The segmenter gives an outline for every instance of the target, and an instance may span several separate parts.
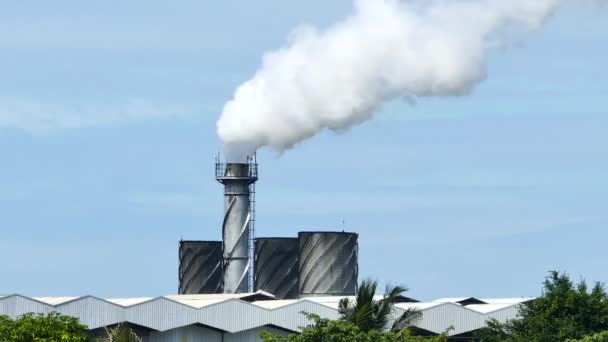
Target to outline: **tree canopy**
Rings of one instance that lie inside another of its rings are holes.
[[[128,324],[124,323],[119,323],[116,327],[112,328],[105,328],[106,336],[100,338],[95,342],[141,342],[142,340],[129,326]]]
[[[608,296],[603,284],[597,282],[590,289],[584,280],[574,284],[567,275],[553,270],[545,279],[543,292],[539,298],[522,304],[520,308],[520,318],[503,323],[494,320],[489,322],[487,327],[479,331],[478,336],[484,341],[489,342],[508,341],[545,342],[566,341],[570,339],[582,339],[588,336],[608,330]]]
[[[113,328],[106,328],[106,336],[97,339],[90,336],[86,325],[81,324],[77,318],[69,316],[62,315],[56,312],[52,312],[47,314],[37,314],[31,313],[25,314],[14,320],[7,316],[0,316],[0,342],[141,342],[141,340],[132,330],[128,324],[119,324]]]
[[[602,332],[587,336],[580,339],[570,339],[565,342],[608,342],[608,331],[603,331],[605,332]]]
[[[362,331],[367,332],[371,330],[384,331],[393,317],[394,311],[393,304],[398,297],[408,289],[400,286],[389,287],[388,286],[382,299],[378,300],[374,297],[377,291],[378,282],[373,280],[364,280],[359,287],[356,297],[353,299],[345,298],[339,301],[339,312],[342,319],[355,325]],[[406,310],[400,317],[396,319],[391,328],[391,331],[399,331],[411,325],[414,321],[420,317],[420,313],[415,310]]]
[[[439,336],[429,337],[411,336],[410,332],[406,329],[399,332],[388,332],[384,333],[373,329],[366,331],[361,330],[356,324],[342,320],[334,320],[324,319],[312,314],[306,315],[312,322],[312,324],[303,328],[301,334],[290,334],[286,336],[275,335],[265,332],[260,335],[264,342],[317,342],[321,341],[326,342],[443,342],[447,341],[447,334],[443,334]]]
[[[0,316],[0,341],[5,342],[82,342],[89,341],[89,337],[87,333],[87,327],[81,324],[77,318],[61,315],[55,312],[45,314],[35,314],[31,313],[25,314],[14,320],[7,316]]]

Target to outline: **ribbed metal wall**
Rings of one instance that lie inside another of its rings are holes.
[[[240,332],[237,333],[227,334],[224,336],[224,340],[221,342],[255,342],[262,341],[259,335],[263,332],[267,332],[276,335],[281,335],[283,336],[288,334],[286,331],[278,329],[273,328],[269,326],[261,327]]]
[[[357,292],[358,270],[358,234],[341,232],[300,232],[298,235],[300,248],[299,265],[299,296],[332,295],[353,295]]]
[[[255,342],[262,341],[259,335],[263,332],[268,332],[277,335],[288,335],[286,331],[267,326],[260,327],[235,333],[225,333],[199,326],[192,325],[161,332],[152,332],[149,337],[143,336],[143,342],[198,342],[202,341],[207,342]]]
[[[180,241],[179,250],[179,294],[203,294],[222,293],[223,269],[222,241]]]
[[[221,332],[203,327],[192,325],[188,326],[182,327],[161,332],[153,332],[147,337],[143,337],[143,342],[196,342],[200,341],[211,342],[223,342],[223,337]]]
[[[285,301],[282,306],[269,309],[255,303],[250,303],[234,299],[211,304],[198,308],[194,307],[162,297],[152,299],[127,306],[121,306],[105,300],[89,296],[75,299],[56,305],[49,305],[37,300],[16,295],[0,297],[0,315],[7,315],[14,318],[29,312],[44,313],[55,311],[61,314],[76,317],[91,330],[123,322],[128,322],[162,332],[190,325],[204,326],[217,331],[226,331],[225,337],[235,333],[239,333],[262,327],[272,326],[291,331],[298,331],[300,327],[311,323],[301,312],[315,313],[321,317],[335,320],[340,317],[337,310],[323,304],[315,303],[307,299]],[[445,303],[419,309],[424,316],[413,325],[435,333],[442,333],[452,325],[455,329],[450,331],[450,335],[461,334],[485,326],[488,319],[495,318],[502,322],[517,317],[519,304],[514,304],[503,309],[486,313],[479,312],[453,303]],[[411,303],[396,304],[395,314],[399,317]],[[415,307],[426,303],[413,303]],[[150,332],[150,337],[157,334]]]
[[[255,241],[255,290],[262,290],[270,293],[281,299],[294,299],[298,297],[299,251],[299,238],[257,238]]]

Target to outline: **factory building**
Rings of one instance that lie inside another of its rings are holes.
[[[0,296],[0,314],[15,317],[28,312],[45,313],[53,311],[76,317],[90,328],[93,333],[98,333],[103,328],[127,321],[146,342],[247,341],[259,341],[259,334],[263,331],[279,334],[298,332],[300,327],[309,324],[302,312],[307,312],[331,319],[339,319],[338,302],[344,296],[318,296],[280,301],[270,294],[259,291],[254,293],[232,294],[176,295],[153,298],[102,299],[90,296],[78,297],[50,297],[30,298],[18,295]],[[485,326],[487,320],[494,318],[502,322],[517,317],[518,305],[532,298],[508,298],[504,299],[446,298],[430,302],[420,302],[403,296],[399,303],[395,303],[396,316],[411,308],[419,309],[423,316],[413,325],[427,334],[439,334],[453,327],[449,333],[457,342],[459,337],[468,336],[475,330]]]
[[[301,327],[310,324],[302,312],[312,313],[328,319],[339,319],[338,304],[340,299],[356,295],[358,288],[358,234],[350,232],[314,231],[301,231],[294,237],[255,237],[255,183],[258,178],[257,164],[254,156],[245,163],[216,163],[216,180],[224,186],[224,205],[221,241],[181,240],[178,249],[179,263],[177,272],[178,294],[152,298],[101,299],[93,296],[75,297],[44,297],[30,298],[19,295],[0,296],[0,314],[15,318],[28,312],[43,313],[56,311],[62,314],[76,317],[90,328],[93,335],[100,333],[104,328],[126,321],[146,342],[233,341],[259,341],[259,334],[264,331],[280,334],[299,332]],[[395,306],[395,317],[409,309],[417,309],[423,315],[413,324],[419,331],[428,334],[440,334],[452,328],[449,333],[453,338],[466,337],[476,330],[485,326],[489,318],[503,322],[517,317],[519,305],[530,298],[502,299],[444,298],[429,303],[401,296]]]

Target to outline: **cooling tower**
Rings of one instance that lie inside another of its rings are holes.
[[[354,233],[334,232],[300,232],[298,236],[300,249],[299,258],[299,296],[334,295],[353,295],[357,292],[358,270],[358,234]]]
[[[274,295],[279,299],[293,299],[298,298],[298,281],[299,267],[298,263],[299,255],[299,238],[256,238],[255,243],[255,290],[262,290],[270,293]]]
[[[179,250],[179,294],[203,294],[222,293],[223,258],[222,251],[222,242],[218,241],[180,241]]]
[[[248,276],[250,264],[249,253],[249,229],[251,219],[250,202],[250,187],[257,179],[257,164],[251,163],[229,163],[227,164],[216,164],[216,180],[224,185],[224,217],[222,230],[223,234],[224,283],[224,293],[243,293],[248,292]]]

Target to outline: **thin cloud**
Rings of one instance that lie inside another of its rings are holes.
[[[153,120],[168,119],[182,119],[194,116],[203,110],[193,106],[155,103],[144,99],[133,98],[114,105],[92,104],[87,103],[79,104],[62,105],[49,102],[43,102],[27,98],[0,97],[0,129],[19,129],[34,134],[40,134],[56,130],[84,128]]]

